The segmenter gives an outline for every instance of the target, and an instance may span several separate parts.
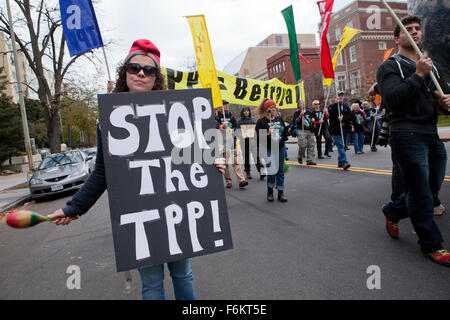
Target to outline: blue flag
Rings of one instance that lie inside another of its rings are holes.
[[[59,1],[63,30],[71,57],[75,55],[81,54],[94,48],[103,47],[103,43],[97,21],[91,0],[59,0]]]

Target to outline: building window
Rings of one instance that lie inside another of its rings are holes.
[[[383,51],[387,49],[386,42],[378,42],[378,48],[379,50],[383,50]]]
[[[285,69],[285,63],[286,62],[282,61],[282,68],[283,72],[287,71]]]
[[[336,91],[346,91],[347,87],[346,74],[344,73],[336,73],[335,76],[335,85]]]
[[[357,47],[353,46],[349,48],[350,56],[350,62],[355,62],[357,61],[356,48]]]
[[[281,35],[276,35],[275,37],[277,47],[278,46],[282,46],[282,37]]]
[[[341,37],[341,32],[340,28],[336,28],[335,33],[336,37],[336,41],[339,42]]]
[[[337,61],[337,65],[339,66],[344,64],[343,62],[343,58],[342,51],[341,51],[338,57]]]
[[[354,21],[350,20],[347,25],[349,28],[353,28],[353,22]]]
[[[359,70],[355,70],[355,71],[350,72],[350,79],[352,88],[359,88],[361,87],[360,72]]]
[[[386,17],[386,26],[388,27],[392,27],[392,17]]]

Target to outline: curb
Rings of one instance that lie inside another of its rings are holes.
[[[11,203],[0,209],[0,214],[7,211],[12,210],[32,200],[32,199],[31,195],[27,195]]]

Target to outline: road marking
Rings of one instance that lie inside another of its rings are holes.
[[[347,171],[357,172],[370,173],[384,175],[392,175],[392,170],[381,169],[367,168],[359,167],[355,167],[351,166]],[[343,170],[342,168],[338,168],[336,165],[322,164],[313,165],[299,164],[298,162],[292,161],[286,161],[288,164],[298,166],[309,167],[313,167],[329,169],[338,170]],[[444,181],[449,182],[450,182],[450,176],[444,176]]]

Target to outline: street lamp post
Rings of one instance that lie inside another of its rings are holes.
[[[22,88],[21,78],[21,74],[18,62],[18,58],[16,46],[15,37],[11,12],[9,0],[6,0],[8,15],[9,22],[10,26],[10,35],[11,37],[15,68],[16,72],[16,78],[18,90],[20,107],[24,137],[25,146],[28,159],[29,171],[31,171],[34,167],[33,159],[32,157],[31,146],[28,127],[25,105]]]

